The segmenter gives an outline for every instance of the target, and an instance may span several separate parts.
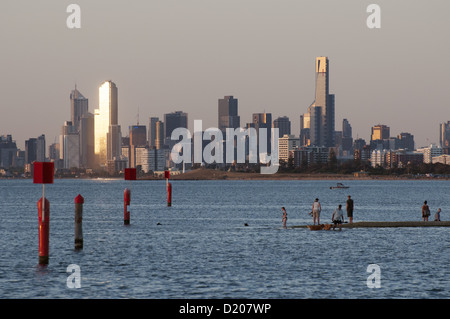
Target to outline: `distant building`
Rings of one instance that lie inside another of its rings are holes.
[[[256,133],[258,137],[258,162],[259,160],[260,147],[261,145],[260,140],[259,129],[261,128],[265,128],[266,130],[266,140],[267,142],[266,147],[266,151],[269,155],[271,152],[271,144],[272,146],[271,139],[272,117],[272,113],[256,113],[252,114],[252,121],[251,125],[247,124],[247,127],[252,127],[256,129]]]
[[[446,122],[448,123],[441,123],[440,126],[440,135],[439,133],[440,139],[440,146],[443,148],[449,148],[450,146],[450,121]]]
[[[75,89],[71,92],[70,96],[71,106],[71,120],[72,124],[78,132],[80,130],[80,126],[81,118],[87,114],[88,112],[88,99],[83,96],[77,89],[76,85],[75,84]]]
[[[149,120],[148,139],[148,143],[149,147],[155,147],[156,145],[156,122],[160,121],[158,117],[150,117]]]
[[[444,154],[443,155],[437,156],[432,158],[432,163],[435,164],[439,163],[447,165],[450,165],[450,155]]]
[[[372,127],[371,141],[382,140],[389,139],[390,135],[390,129],[387,125],[377,125]]]
[[[36,147],[37,149],[37,139],[35,138],[31,138],[25,141],[25,164],[31,164],[35,161],[37,160]]]
[[[301,127],[300,138],[303,144],[306,140],[306,134],[309,134],[309,141],[311,146],[328,147],[335,147],[335,98],[334,94],[329,94],[329,61],[327,57],[316,57],[315,74],[316,81],[315,86],[315,100],[308,108],[307,112],[303,116],[303,125],[301,122]],[[309,131],[304,131],[305,129],[309,129]]]
[[[300,139],[295,137],[294,135],[288,135],[286,134],[279,138],[278,151],[279,156],[279,160],[288,163],[290,155],[290,153],[293,158],[293,151],[298,148],[300,143]]]
[[[120,156],[121,137],[120,130],[118,123],[118,89],[115,83],[111,81],[105,81],[99,88],[99,108],[95,110],[94,114],[95,118],[95,153],[98,164],[105,167],[108,161],[112,161],[116,157]]]
[[[170,113],[164,114],[164,118],[165,134],[164,132],[165,140],[165,144],[169,146],[169,148],[172,148],[175,144],[179,142],[180,139],[175,140],[171,140],[172,131],[178,128],[188,128],[188,114],[181,111],[178,111]]]
[[[38,162],[42,162],[46,161],[46,148],[45,135],[43,134],[39,136],[36,141],[36,161]]]
[[[418,152],[414,152],[403,150],[388,150],[385,149],[381,150],[373,150],[371,154],[371,166],[375,167],[379,166],[385,168],[404,167],[410,164],[417,165],[423,163],[423,153]]]
[[[222,99],[218,99],[218,129],[222,131],[223,134],[225,134],[227,128],[231,128],[235,129],[240,127],[240,117],[238,114],[238,100],[232,96],[226,96]]]
[[[417,152],[419,152],[423,154],[423,162],[429,164],[433,162],[433,158],[436,157],[437,157],[443,154],[443,148],[434,144],[432,144],[428,147],[425,147],[417,149]]]
[[[66,121],[64,125],[61,130],[60,141],[60,157],[63,161],[63,168],[67,169],[76,168],[80,168],[80,141],[79,134],[74,126],[73,126],[71,121]]]
[[[12,136],[10,135],[4,135],[0,136],[0,167],[7,169],[13,166],[16,166],[18,148],[17,150],[16,142],[12,140]]]
[[[328,162],[329,156],[329,147],[318,147],[310,146],[308,147],[302,147],[293,151],[294,166],[296,167],[307,166],[313,164],[324,164]]]
[[[80,148],[80,166],[86,168],[92,168],[96,166],[95,157],[95,118],[94,114],[87,112],[81,117],[80,122],[79,128]]]
[[[279,117],[273,121],[273,127],[279,129],[279,136],[282,137],[285,135],[291,135],[291,123],[289,119],[289,117],[285,116],[281,117]]]
[[[130,146],[131,145],[133,145],[137,147],[143,147],[147,146],[147,130],[145,125],[133,125],[129,127]]]
[[[400,149],[404,149],[410,151],[414,151],[415,149],[414,137],[412,134],[403,132],[397,136],[397,148]]]

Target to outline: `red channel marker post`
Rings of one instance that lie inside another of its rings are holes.
[[[130,206],[131,198],[131,181],[130,183],[130,188],[126,188],[124,191],[124,224],[129,226],[130,222],[130,213],[128,209],[129,204]],[[126,168],[125,171],[125,180],[136,180],[136,168]]]
[[[83,210],[84,198],[79,194],[75,199],[75,248],[76,250],[81,249],[83,249],[83,241],[82,224]]]
[[[54,175],[54,162],[34,162],[33,167],[33,183],[39,184],[43,184],[43,194],[41,199],[37,203],[38,210],[39,228],[39,264],[44,265],[48,264],[49,260],[49,232],[50,210],[50,206],[49,202],[45,197],[45,184],[52,184]]]
[[[166,171],[164,172],[167,186],[167,205],[168,207],[172,206],[172,186],[170,182],[169,181],[170,175],[170,171]]]

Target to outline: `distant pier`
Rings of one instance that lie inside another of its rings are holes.
[[[342,224],[342,228],[374,228],[405,227],[450,227],[450,221],[430,221],[426,222],[422,221],[402,221],[380,222],[376,222],[365,221],[361,222],[346,223]],[[290,228],[307,228],[307,225],[300,225],[298,226],[293,226]],[[328,222],[324,224],[329,224]],[[338,226],[335,227],[338,228]]]

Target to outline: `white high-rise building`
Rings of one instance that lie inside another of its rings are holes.
[[[279,160],[287,163],[289,159],[289,153],[292,152],[300,146],[300,139],[295,137],[294,135],[288,135],[286,134],[279,138],[279,151],[278,149],[279,156]]]
[[[424,158],[423,162],[429,164],[433,162],[432,159],[435,157],[437,157],[443,154],[443,148],[434,144],[432,144],[428,147],[424,147],[424,148],[417,149],[417,152],[423,153],[424,155],[423,159]]]

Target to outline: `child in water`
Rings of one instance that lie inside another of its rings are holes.
[[[283,214],[282,217],[283,227],[286,228],[287,214],[286,209],[285,211],[285,207],[282,207]]]

